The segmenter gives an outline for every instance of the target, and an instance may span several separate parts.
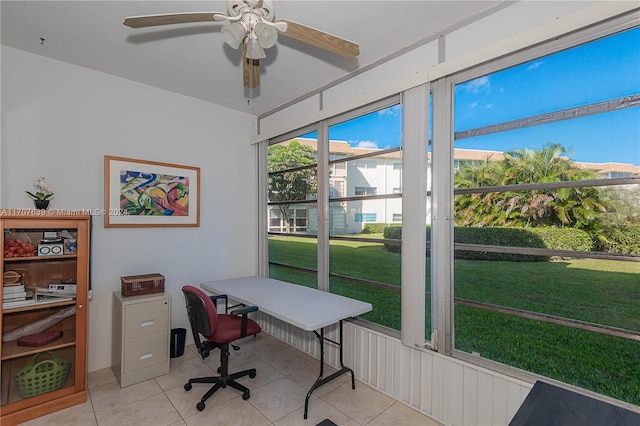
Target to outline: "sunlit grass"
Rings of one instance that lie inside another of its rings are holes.
[[[455,349],[467,352],[475,352],[486,358],[572,384],[635,404],[640,404],[640,342],[479,309],[455,305]],[[455,260],[455,297],[635,330],[640,330],[640,263],[602,260],[574,259],[560,262],[505,262]],[[340,241],[332,240],[330,250],[330,272],[400,287],[400,254],[385,251],[379,243]],[[401,330],[400,291],[378,288],[331,277],[330,282],[331,292],[372,303],[373,311],[360,317],[392,329]],[[270,261],[314,269],[318,253],[315,239],[271,237],[269,241]],[[313,287],[317,287],[317,274],[271,266],[270,273],[273,278]],[[425,297],[426,334],[431,332],[431,313],[430,298]],[[428,258],[425,291],[430,291]]]

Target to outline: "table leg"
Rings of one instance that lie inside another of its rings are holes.
[[[343,359],[343,321],[340,319],[339,330],[339,343],[324,337],[324,328],[320,329],[320,333],[314,330],[314,333],[319,340],[320,346],[320,371],[319,376],[309,390],[305,398],[304,419],[307,419],[308,411],[308,405],[309,399],[313,391],[319,387],[336,378],[343,374],[347,373],[351,373],[352,389],[355,389],[355,377],[352,369],[344,366]],[[339,346],[340,354],[339,356],[341,369],[328,376],[323,378],[324,360],[324,341],[327,340]]]

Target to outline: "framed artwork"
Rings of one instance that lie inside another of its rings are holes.
[[[110,156],[104,156],[105,209],[104,207],[105,227],[198,227],[200,223],[199,199],[200,179],[200,168],[166,163]]]

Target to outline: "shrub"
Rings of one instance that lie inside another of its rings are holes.
[[[381,223],[370,223],[366,224],[361,232],[362,234],[366,234],[383,233],[385,228],[389,226],[389,224]]]
[[[543,248],[561,250],[587,251],[592,250],[593,244],[587,232],[573,228],[541,228],[475,227],[454,227],[454,239],[456,243],[531,248]],[[547,261],[549,256],[540,256],[520,254],[455,250],[455,258],[459,259],[480,260],[529,261]],[[389,227],[384,230],[384,239],[402,239],[401,227]],[[399,252],[402,246],[398,245],[385,244],[385,249],[392,252]],[[430,226],[427,226],[427,241],[430,241]]]
[[[623,229],[613,228],[609,228],[603,231],[604,238],[599,242],[602,250],[614,253],[636,254],[640,254],[640,225],[631,225]]]
[[[401,240],[402,236],[402,226],[400,225],[395,226],[385,227],[383,233],[383,238],[388,239]],[[390,252],[399,253],[401,250],[401,244],[390,244],[384,243],[384,249]],[[429,230],[429,227],[426,228]]]
[[[558,250],[591,251],[593,248],[593,242],[588,232],[581,229],[573,228],[532,228],[527,230],[532,232],[538,236],[543,242],[545,248]]]
[[[517,247],[538,248],[545,248],[544,241],[530,229],[522,228],[482,227],[454,227],[454,239],[456,243]],[[545,261],[550,258],[547,256],[539,256],[504,253],[455,250],[454,257],[458,259],[479,260],[524,261]]]

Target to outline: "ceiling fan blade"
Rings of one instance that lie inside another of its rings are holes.
[[[255,59],[249,59],[246,57],[247,51],[247,45],[246,40],[243,44],[242,60],[243,64],[243,83],[245,88],[251,89],[255,88],[259,86],[260,78],[259,60]]]
[[[164,25],[185,23],[206,22],[216,21],[215,16],[218,15],[224,16],[224,14],[219,12],[189,12],[185,13],[162,14],[130,17],[125,18],[123,24],[132,28],[139,28]]]
[[[359,46],[358,44],[330,34],[289,20],[281,19],[276,22],[282,22],[287,24],[287,28],[286,32],[279,32],[282,34],[337,54],[349,58],[354,58],[360,54]]]

